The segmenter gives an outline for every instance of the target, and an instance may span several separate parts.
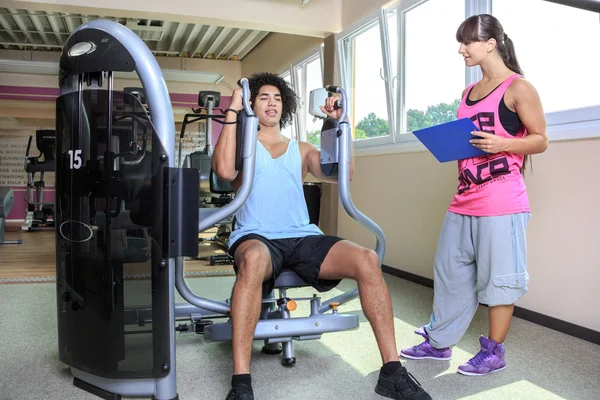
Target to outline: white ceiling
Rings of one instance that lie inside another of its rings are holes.
[[[264,31],[156,20],[127,18],[119,17],[62,13],[5,8],[0,8],[0,47],[6,49],[25,49],[55,51],[59,52],[71,33],[80,25],[90,20],[102,18],[116,21],[126,26],[142,38],[152,52],[158,56],[167,56],[230,60],[241,60],[270,32]]]

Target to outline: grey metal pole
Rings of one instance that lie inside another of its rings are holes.
[[[349,124],[346,120],[346,114],[348,106],[348,100],[346,91],[342,88],[337,86],[327,86],[328,92],[339,93],[342,97],[342,113],[339,119],[339,129],[340,131],[338,153],[338,188],[340,200],[347,214],[365,228],[374,234],[376,238],[376,250],[380,263],[382,265],[386,249],[386,239],[383,231],[377,224],[356,208],[352,200],[350,190],[351,141],[352,143],[351,130]],[[354,299],[358,296],[358,289],[354,289],[322,303],[319,309],[319,314],[329,310],[330,304],[338,302],[341,303]]]
[[[206,152],[208,156],[212,157],[213,152],[212,137],[212,117],[208,117],[207,120],[206,130],[207,134],[206,141]],[[207,109],[208,111],[208,115],[212,115],[214,107],[214,99],[213,101],[212,99],[208,101],[208,105]]]

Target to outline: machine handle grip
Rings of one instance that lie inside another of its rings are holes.
[[[250,106],[250,94],[249,83],[247,78],[242,78],[238,81],[238,85],[242,87],[242,95],[243,103],[247,116],[254,116],[253,110]]]
[[[339,87],[334,85],[327,85],[326,88],[327,91],[333,93],[338,93]]]
[[[32,137],[34,136],[30,135],[28,141],[28,143],[26,151],[26,157],[30,156],[29,155],[31,145],[32,141]]]

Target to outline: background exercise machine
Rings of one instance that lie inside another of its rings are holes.
[[[225,115],[223,110],[219,109],[220,103],[220,93],[215,91],[200,91],[198,97],[199,109],[192,108],[192,112],[185,115],[179,137],[178,159],[180,160],[180,167],[193,168],[198,169],[200,178],[199,183],[200,190],[199,203],[200,208],[222,207],[233,200],[234,191],[230,182],[220,179],[212,170],[212,159],[213,149],[212,138],[213,126],[212,122],[223,123]],[[216,254],[205,257],[192,257],[192,259],[202,259],[208,261],[210,265],[221,264],[231,264],[232,260],[227,251],[229,236],[233,228],[233,217],[230,216],[216,224],[217,230],[216,234],[209,238],[199,239],[201,243],[213,244],[226,254]],[[200,122],[199,135],[205,137],[205,147],[187,155],[182,160],[182,153],[183,141],[188,125]],[[215,110],[219,110],[221,114],[214,114]]]
[[[25,231],[30,231],[36,229],[54,229],[55,222],[51,217],[54,218],[54,203],[48,202],[44,202],[44,193],[45,183],[44,176],[46,172],[55,172],[55,138],[56,134],[54,130],[38,130],[35,135],[37,148],[40,153],[38,156],[30,156],[31,147],[33,136],[30,134],[26,152],[26,159],[25,170],[27,174],[27,187],[25,197],[28,207],[24,223],[21,228]],[[35,180],[36,173],[39,173],[39,180]]]

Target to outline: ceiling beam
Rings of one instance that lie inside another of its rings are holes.
[[[188,24],[184,23],[178,23],[177,27],[168,49],[170,51],[176,51],[178,47],[179,48],[183,48],[179,46],[179,45],[186,30],[189,31],[188,26]]]
[[[12,30],[10,25],[8,21],[5,17],[4,15],[0,15],[0,25],[4,30],[11,38],[14,42],[20,42],[23,40],[17,36]],[[24,47],[20,46],[19,48],[20,50]]]
[[[23,21],[21,15],[12,15],[12,17],[19,28],[24,34],[27,40],[27,43],[30,43],[34,45],[33,47],[34,51],[36,49],[35,44],[38,44],[39,42],[35,40],[32,34],[28,32],[27,31],[27,27],[25,23]],[[18,12],[17,10],[10,8],[8,8],[9,13],[13,14],[17,14]]]
[[[60,15],[58,16],[47,14],[47,17],[52,30],[56,38],[58,44],[62,44],[66,42],[68,38],[68,35],[66,36],[62,34],[67,32],[62,32],[62,31],[57,20],[60,21]],[[62,37],[65,36],[64,38]]]
[[[44,30],[44,28],[37,15],[37,11],[27,11],[30,16],[30,18],[35,27],[42,38],[44,44],[53,44],[51,40],[49,39],[48,35]]]

